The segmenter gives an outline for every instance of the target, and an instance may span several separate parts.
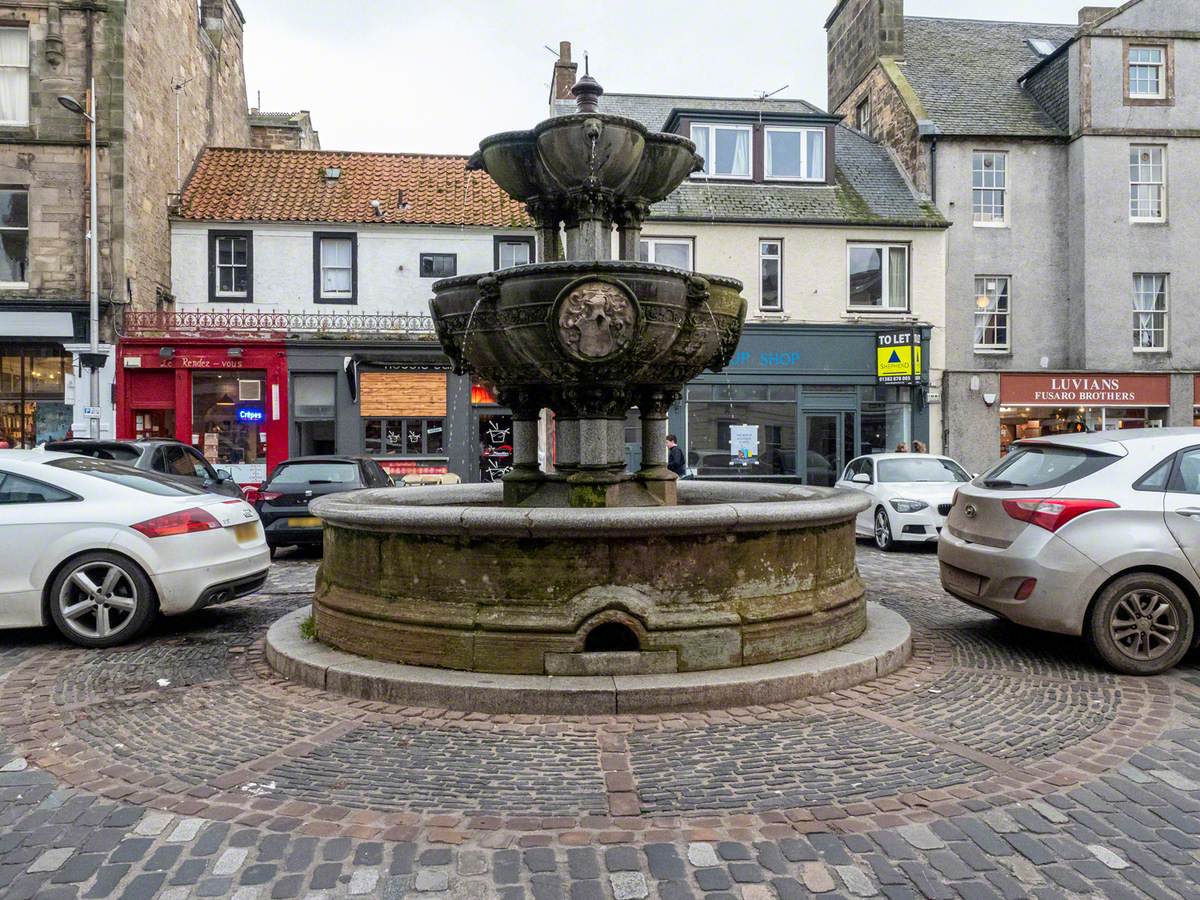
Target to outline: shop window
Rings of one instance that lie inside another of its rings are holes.
[[[1004,226],[1007,222],[1007,152],[975,151],[972,158],[972,188],[973,220],[976,225],[987,226]]]
[[[30,73],[29,30],[27,26],[0,28],[0,126],[29,126],[30,94],[29,82]]]
[[[0,285],[11,287],[28,285],[29,238],[28,191],[23,188],[0,188]]]
[[[1130,219],[1136,222],[1161,222],[1165,220],[1165,146],[1131,145],[1129,154],[1130,184]]]
[[[427,278],[438,278],[451,277],[457,275],[457,254],[451,253],[421,253],[419,259],[419,265],[420,277]]]
[[[774,402],[765,400],[770,394],[769,385],[713,385],[713,401],[703,401],[689,388],[687,411],[688,436],[687,465],[698,477],[716,477],[795,476],[797,459],[796,401]],[[723,400],[723,396],[732,397],[735,391],[739,397],[753,396],[763,398],[755,402],[740,400]]]
[[[323,233],[314,233],[314,301],[320,303],[356,303],[357,234],[337,232]]]
[[[1164,274],[1136,274],[1134,279],[1133,322],[1133,346],[1135,351],[1160,351],[1167,350],[1168,276]]]
[[[69,358],[60,347],[34,344],[23,347],[12,347],[0,352],[0,448],[30,448],[48,441],[66,439],[71,426],[72,410],[64,401],[65,382]]]
[[[765,149],[765,177],[770,180],[825,181],[825,130],[821,128],[798,128],[768,127],[764,129]]]
[[[500,481],[512,469],[513,461],[512,433],[513,423],[512,416],[505,413],[486,411],[480,414],[478,420],[478,436],[480,452],[480,480],[485,483]]]
[[[1009,350],[1010,280],[1009,276],[976,276],[975,284],[974,345],[975,351],[1005,351]]]
[[[223,302],[250,302],[252,298],[252,267],[253,233],[249,231],[225,231],[216,230],[208,232],[209,246],[209,300]]]
[[[364,450],[369,454],[415,456],[427,455],[442,456],[446,453],[445,422],[444,418],[368,418],[364,420]]]
[[[639,242],[638,260],[648,262],[689,270],[693,269],[693,241],[689,238],[644,238]]]
[[[266,421],[267,411],[263,401],[265,372],[243,371],[232,372],[192,371],[193,443],[211,465],[229,469],[237,482],[246,483],[264,480],[267,451]]]
[[[910,390],[906,387],[880,385],[859,388],[859,441],[858,454],[863,456],[875,453],[892,452],[902,443],[912,445]]]
[[[494,239],[494,266],[498,269],[502,269],[529,264],[533,258],[534,247],[533,237],[505,238],[497,235]]]
[[[848,246],[848,307],[853,310],[904,311],[908,310],[908,245],[871,244],[853,243]]]
[[[767,311],[782,311],[782,240],[764,239],[760,241],[760,309]]]
[[[750,126],[734,125],[726,126],[711,124],[692,124],[689,135],[696,146],[696,151],[703,161],[703,169],[692,177],[710,176],[726,178],[751,179],[751,156],[752,130]]]

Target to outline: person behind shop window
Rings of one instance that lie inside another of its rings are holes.
[[[666,439],[668,450],[668,469],[681,478],[686,474],[686,467],[684,454],[682,450],[678,445],[676,436],[672,434],[668,434]]]
[[[903,442],[898,443],[896,447],[894,452],[899,453],[908,453],[908,443],[901,441]]]
[[[916,453],[923,454],[929,452],[926,446],[921,440],[915,440],[913,444],[913,452]]]

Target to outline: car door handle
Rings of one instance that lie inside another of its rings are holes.
[[[1184,517],[1191,517],[1193,518],[1200,517],[1200,508],[1194,507],[1189,507],[1185,508],[1181,508],[1174,511],[1177,514]]]

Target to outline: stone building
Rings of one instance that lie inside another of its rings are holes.
[[[722,374],[701,374],[671,411],[670,424],[698,477],[760,477],[832,485],[853,457],[917,440],[936,446],[941,435],[940,412],[935,400],[943,363],[946,220],[913,188],[886,149],[813,104],[797,99],[644,95],[608,91],[600,98],[600,111],[635,119],[652,131],[675,132],[693,140],[707,164],[651,210],[640,235],[642,259],[741,279],[750,310],[738,350]],[[923,350],[924,372],[902,384],[879,378],[879,337],[899,334]],[[552,111],[572,113],[570,45],[564,42],[554,69]],[[755,426],[760,453],[754,466],[730,465],[733,427]],[[640,440],[635,418],[626,429],[630,443]],[[627,447],[629,459],[639,459],[640,444]]]
[[[1199,399],[1200,331],[1193,306],[1200,284],[1194,251],[1200,239],[1195,197],[1200,158],[1200,13],[1194,0],[1132,0],[1118,7],[1083,7],[1074,23],[991,22],[904,16],[903,0],[840,0],[827,20],[830,107],[893,151],[913,181],[950,222],[946,279],[946,370],[942,398],[946,450],[976,472],[993,463],[1014,439],[1068,431],[1192,424]]]
[[[67,433],[87,435],[88,372],[80,368],[77,353],[87,347],[89,279],[97,277],[101,304],[101,342],[110,359],[101,373],[101,435],[113,436],[114,337],[126,308],[152,309],[170,302],[170,233],[166,207],[204,145],[249,143],[242,51],[244,18],[235,0],[166,0],[71,2],[0,0],[0,279],[0,434],[16,445],[32,445]],[[94,79],[97,111],[99,273],[88,272],[89,194],[88,133],[86,118],[63,107],[56,98],[68,95],[86,107],[90,80]]]
[[[306,110],[295,112],[273,112],[251,107],[249,114],[249,121],[251,144],[254,148],[273,150],[321,150],[319,134],[313,127],[310,112]]]

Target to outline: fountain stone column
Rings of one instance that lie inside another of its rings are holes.
[[[539,445],[539,428],[541,411],[545,404],[545,398],[542,392],[525,388],[510,388],[500,390],[498,397],[501,403],[512,410],[513,422],[513,468],[503,479],[505,504],[516,506],[536,493],[548,477],[541,470],[538,459]]]

